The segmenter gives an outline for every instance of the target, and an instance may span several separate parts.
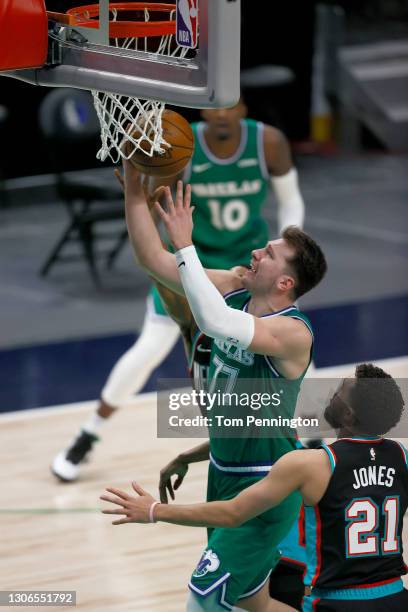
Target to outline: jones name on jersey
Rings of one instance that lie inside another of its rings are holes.
[[[391,467],[387,467],[383,465],[379,466],[375,465],[368,466],[353,470],[355,481],[352,488],[357,489],[373,485],[381,486],[392,487],[394,481],[395,469]]]

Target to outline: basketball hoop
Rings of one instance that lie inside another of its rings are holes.
[[[168,144],[163,137],[161,118],[166,104],[152,100],[143,100],[138,98],[92,90],[94,104],[101,127],[101,146],[96,157],[104,162],[109,156],[115,164],[122,158],[129,159],[137,151],[142,151],[151,158],[155,153],[163,154]],[[175,4],[140,2],[115,2],[109,4],[109,36],[114,46],[125,50],[142,51],[157,55],[184,58],[190,49],[178,45],[175,40],[176,27],[175,14]],[[67,13],[72,28],[76,25],[99,28],[99,3],[72,8]],[[151,19],[158,16],[161,20]]]

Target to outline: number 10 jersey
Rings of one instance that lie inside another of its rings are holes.
[[[250,119],[243,119],[241,123],[241,140],[237,150],[233,156],[227,159],[218,158],[208,148],[204,137],[205,123],[201,122],[192,125],[195,141],[195,147],[192,159],[183,177],[185,182],[190,182],[192,189],[192,203],[195,207],[193,239],[201,261],[206,268],[228,269],[235,265],[249,263],[252,250],[264,247],[268,239],[268,229],[266,221],[261,217],[261,211],[267,197],[269,185],[269,174],[265,163],[263,138],[264,130],[263,124]]]

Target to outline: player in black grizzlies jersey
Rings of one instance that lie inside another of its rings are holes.
[[[403,588],[401,576],[407,573],[402,554],[402,521],[408,505],[408,455],[402,444],[381,437],[399,422],[404,408],[404,401],[399,388],[391,376],[370,364],[357,365],[354,378],[344,380],[326,408],[325,417],[338,432],[337,442],[319,449],[291,451],[279,459],[264,479],[249,487],[232,499],[185,506],[157,504],[152,496],[135,484],[139,497],[132,497],[119,490],[108,489],[118,497],[105,496],[101,499],[115,503],[116,509],[103,512],[124,515],[117,524],[132,522],[145,523],[151,520],[154,502],[154,520],[193,526],[235,527],[277,505],[296,489],[300,492],[305,503],[307,561],[306,592],[303,602],[303,612],[408,612],[408,591]]]
[[[403,519],[408,503],[408,454],[402,444],[380,437],[399,421],[404,407],[402,395],[394,380],[379,368],[365,364],[357,367],[355,379],[346,379],[326,410],[325,417],[338,432],[338,441],[328,446],[322,445],[329,461],[331,474],[329,480],[327,460],[324,472],[316,481],[309,506],[305,505],[308,570],[304,580],[307,585],[303,606],[303,611],[330,612],[357,612],[408,611],[408,591],[403,589],[401,575],[406,574],[406,568],[402,555],[402,533]]]

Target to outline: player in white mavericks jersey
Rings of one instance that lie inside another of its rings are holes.
[[[279,130],[255,121],[245,119],[247,109],[242,99],[231,109],[206,110],[202,112],[204,122],[193,125],[195,137],[195,151],[190,165],[186,171],[193,191],[196,210],[194,239],[202,261],[209,268],[230,268],[235,265],[249,262],[251,251],[266,242],[267,226],[260,213],[267,197],[267,189],[272,185],[277,205],[278,229],[280,234],[288,225],[303,226],[304,204],[299,189],[296,170],[293,165],[287,140]],[[179,327],[168,317],[157,293],[151,291],[147,303],[147,309],[141,333],[136,342],[115,364],[102,390],[98,407],[82,426],[80,431],[68,448],[56,456],[50,469],[61,481],[73,481],[78,477],[80,465],[97,440],[102,426],[110,416],[134,394],[140,391],[153,371],[171,351],[179,336]],[[209,194],[207,198],[200,196],[203,192]],[[228,194],[235,189],[233,199]],[[217,197],[209,195],[215,190]]]

